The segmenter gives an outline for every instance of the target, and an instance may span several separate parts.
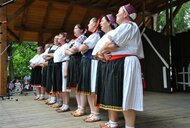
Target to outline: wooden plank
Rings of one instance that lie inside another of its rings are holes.
[[[52,2],[53,4],[52,0],[48,0],[48,4],[45,15],[44,16],[42,24],[42,28],[46,28],[47,24],[48,26],[48,21],[50,12],[52,9]]]
[[[0,98],[0,111],[1,119],[0,117],[1,128],[99,128],[99,124],[104,123],[109,120],[108,119],[107,111],[100,109],[101,121],[92,123],[86,123],[82,120],[90,114],[89,106],[87,106],[87,115],[80,117],[75,117],[71,116],[70,112],[76,109],[77,107],[76,101],[73,94],[71,96],[70,103],[70,107],[71,111],[66,112],[62,113],[57,113],[54,108],[49,106],[45,105],[43,101],[33,101],[34,95],[30,93],[26,96],[12,96],[13,100],[8,100],[2,101]],[[166,93],[146,92],[145,90],[144,95],[144,102],[145,108],[143,112],[137,112],[136,124],[135,128],[189,128],[190,124],[190,104],[188,101],[190,100],[189,93],[174,93],[170,94]],[[120,111],[119,118],[119,123],[122,128],[124,127],[124,118],[122,113]],[[18,99],[18,101],[14,100]]]
[[[43,44],[44,39],[43,38],[43,34],[44,36],[42,29],[45,29],[48,24],[49,15],[51,10],[52,10],[52,2],[53,4],[52,0],[48,0],[48,4],[45,15],[44,16],[42,24],[41,30],[38,34],[38,45],[42,46],[41,45]]]
[[[7,28],[7,32],[16,40],[14,41],[19,41],[19,37],[8,27]]]
[[[66,24],[68,21],[70,15],[71,15],[73,8],[73,3],[70,3],[68,7],[67,12],[64,18],[62,26],[59,31],[63,30],[66,25]],[[45,43],[49,43],[51,41],[55,35],[56,33],[57,35],[57,31],[54,31],[50,37],[45,41]]]
[[[14,29],[18,31],[22,31],[31,32],[37,32],[37,33],[41,32],[46,33],[51,33],[58,32],[61,30],[59,29],[50,29],[42,28],[44,29],[32,27],[26,26],[14,26]]]
[[[29,9],[30,8],[26,8],[23,13],[22,15],[21,26],[25,26],[25,25],[27,22],[27,17]],[[21,42],[24,36],[24,33],[21,29],[19,32],[19,38]],[[27,2],[27,0],[25,0],[25,5]]]
[[[0,57],[0,96],[4,96],[6,95],[7,85],[7,60],[6,62],[7,58],[7,52],[3,50],[5,50],[7,46],[7,26],[5,25],[1,25],[0,27],[0,31],[4,34],[0,34],[0,54],[1,52]],[[2,8],[0,10],[0,19],[6,19],[6,6]]]
[[[27,0],[27,2],[24,2],[26,3],[15,12],[13,13],[15,14],[13,14],[7,18],[8,20],[8,22],[10,22],[14,19],[26,9],[36,0]]]

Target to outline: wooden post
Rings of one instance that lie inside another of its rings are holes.
[[[7,52],[3,50],[5,50],[7,46],[7,26],[3,24],[0,27],[0,32],[1,30],[2,34],[0,34],[0,54],[1,52],[0,57],[0,96],[5,96],[7,91]],[[1,9],[0,7],[0,21],[6,20],[6,7],[2,7]]]
[[[157,30],[158,18],[158,14],[154,14],[153,17],[153,28],[156,32]]]

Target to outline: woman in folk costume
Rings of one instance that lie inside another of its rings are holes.
[[[45,92],[46,84],[47,70],[47,61],[45,61],[45,59],[43,57],[44,55],[45,57],[46,53],[47,55],[49,50],[50,44],[46,44],[44,48],[45,52],[41,54],[42,58],[43,58],[42,62],[40,64],[41,68],[42,66],[42,70],[41,85],[40,89],[41,93],[40,98],[37,100],[45,100]]]
[[[59,34],[58,41],[60,43],[60,47],[54,52],[53,57],[54,64],[53,67],[53,87],[52,92],[57,94],[63,102],[62,106],[56,111],[61,112],[68,111],[69,109],[69,104],[68,106],[69,100],[69,90],[66,89],[67,77],[67,68],[68,64],[69,56],[64,54],[66,49],[68,49],[68,44],[66,42],[68,36],[66,32],[64,32]]]
[[[83,26],[79,24],[77,24],[74,28],[74,33],[75,37],[77,37],[74,41],[73,45],[68,49],[65,52],[65,54],[70,56],[70,58],[68,66],[68,71],[67,88],[69,89],[76,90],[77,85],[79,80],[80,64],[82,55],[81,54],[79,51],[79,49],[80,45],[84,42],[91,33],[85,30]],[[84,110],[83,106],[81,105],[86,104],[87,100],[87,98],[86,97],[82,97],[81,95],[77,93],[76,96],[76,97],[78,108],[78,109],[70,114],[74,115],[78,110]],[[84,112],[83,115],[85,114]],[[85,103],[82,103],[83,102]]]
[[[77,93],[79,93],[84,97],[87,95],[88,102],[90,107],[91,113],[88,117],[84,119],[84,121],[89,122],[91,122],[100,121],[99,110],[96,106],[95,108],[95,93],[94,95],[95,89],[96,72],[97,64],[97,60],[93,60],[92,52],[94,47],[98,41],[103,35],[104,34],[103,32],[98,30],[100,19],[98,20],[94,16],[89,22],[88,27],[88,31],[92,32],[93,34],[90,35],[83,43],[80,47],[79,50],[83,55],[82,57],[80,71],[80,77],[79,82],[77,88]],[[77,111],[74,116],[79,116],[84,114],[84,111]],[[81,106],[85,107],[85,105],[83,105]]]
[[[37,48],[37,55],[34,56],[29,62],[30,62],[30,66],[32,69],[31,77],[31,81],[30,84],[35,87],[36,87],[36,91],[37,95],[35,99],[33,100],[38,100],[40,98],[41,90],[40,92],[41,82],[41,73],[42,67],[40,66],[40,62],[41,63],[43,59],[41,55],[43,51],[43,49],[41,46]]]
[[[47,82],[46,91],[49,95],[49,97],[46,103],[46,104],[51,105],[56,103],[56,98],[54,94],[52,94],[53,82],[53,71],[54,73],[53,68],[53,63],[54,65],[53,58],[53,53],[58,49],[59,45],[58,39],[59,37],[57,34],[54,38],[54,42],[53,46],[50,47],[48,52],[49,53],[45,55],[44,58],[47,62],[48,60],[47,75]]]
[[[104,78],[104,82],[102,86],[104,86],[98,94],[101,99],[97,102],[101,108],[107,109],[111,112],[109,116],[110,121],[100,126],[103,128],[115,128],[119,127],[117,122],[118,120],[118,115],[117,111],[123,111],[125,119],[125,128],[135,128],[135,111],[143,111],[143,94],[141,74],[141,67],[139,61],[140,58],[144,58],[143,47],[142,45],[140,32],[138,26],[132,21],[136,18],[136,14],[134,8],[130,3],[121,7],[118,12],[116,20],[119,25],[108,37],[108,39],[100,50],[96,55],[100,58],[102,58],[107,61],[106,67],[106,71],[107,76]]]

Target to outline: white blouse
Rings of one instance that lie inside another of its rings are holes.
[[[113,30],[112,30],[108,32],[97,42],[97,43],[94,48],[92,54],[93,56],[97,54],[97,52],[99,52],[106,42],[109,41],[108,37],[112,32],[113,34]]]
[[[31,64],[39,64],[43,61],[43,57],[41,55],[37,54],[29,61]]]
[[[39,60],[41,61],[38,63],[44,63],[45,62],[45,58],[44,60],[43,56],[47,55],[50,48],[47,48],[44,53],[43,53],[39,55],[43,58]]]
[[[69,45],[67,44],[65,44],[63,45],[56,50],[53,55],[55,56],[53,57],[54,63],[61,62],[67,60],[69,60],[69,56],[65,54],[65,50],[68,49],[69,49]]]
[[[76,39],[73,39],[71,40],[67,43],[70,49],[74,44]]]
[[[91,34],[83,43],[83,44],[87,45],[89,49],[93,49],[97,43],[98,41],[99,39],[100,41],[100,34],[96,32],[96,33]]]
[[[54,45],[51,47],[50,46],[50,50],[55,50],[60,46]]]
[[[47,48],[43,54],[43,55],[47,55],[50,49],[50,48],[51,47]]]
[[[143,46],[142,44],[140,32],[138,27],[136,23],[132,22],[127,22],[129,23],[123,23],[121,24],[109,35],[108,36],[109,39],[118,46],[118,49],[110,54],[114,55],[130,54],[138,56],[140,58],[144,58]]]

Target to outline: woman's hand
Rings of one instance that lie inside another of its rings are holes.
[[[110,52],[107,52],[103,54],[105,59],[108,61],[111,57],[112,56]]]
[[[81,53],[82,54],[86,53],[88,50],[89,49],[87,45],[83,44],[79,47],[79,50]]]
[[[96,57],[97,59],[102,61],[105,62],[107,61],[106,58],[105,58],[103,53],[102,52],[98,52],[96,55]]]

